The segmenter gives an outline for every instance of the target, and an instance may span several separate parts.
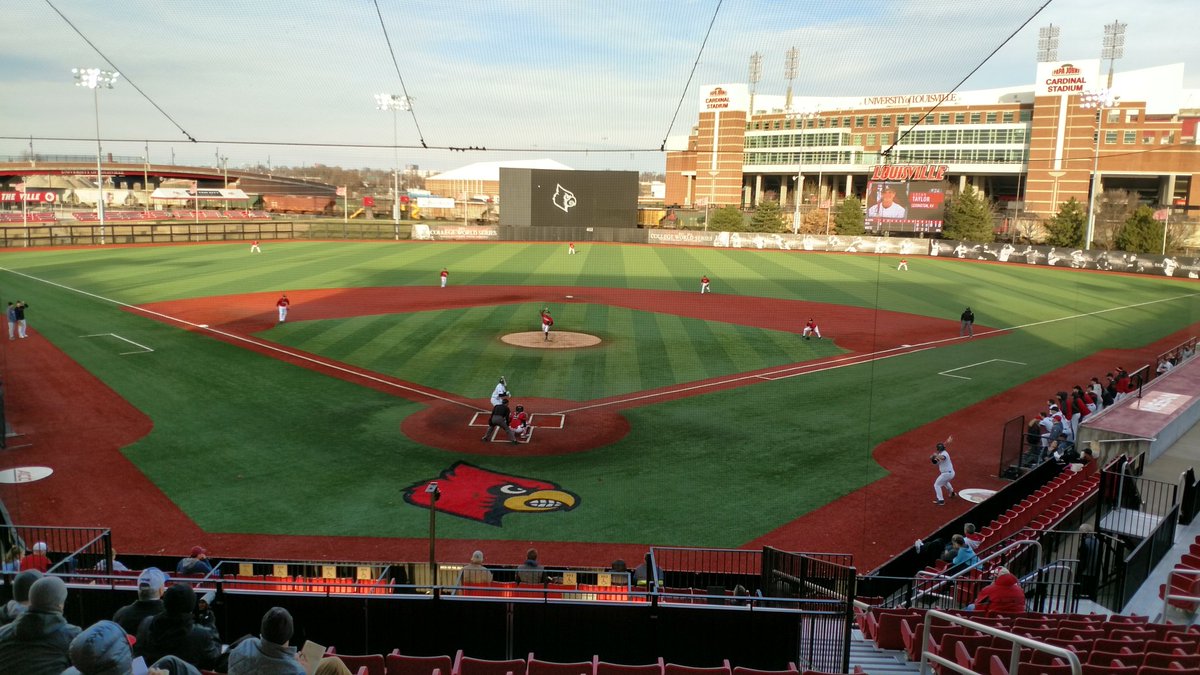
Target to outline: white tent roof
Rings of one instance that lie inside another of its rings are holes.
[[[531,160],[515,160],[475,163],[432,176],[426,180],[439,181],[463,180],[474,181],[499,181],[500,168],[515,168],[561,170],[573,170],[573,168],[551,159],[533,159]]]

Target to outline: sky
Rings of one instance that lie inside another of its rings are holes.
[[[686,135],[696,122],[701,87],[708,84],[746,82],[751,53],[763,54],[758,93],[782,95],[786,91],[785,53],[794,46],[800,55],[793,92],[805,96],[860,96],[947,92],[982,63],[963,90],[1032,84],[1039,26],[1061,26],[1060,59],[1098,58],[1105,24],[1118,20],[1127,24],[1124,56],[1117,71],[1185,62],[1185,87],[1200,89],[1200,42],[1194,39],[1195,0],[1001,0],[986,3],[963,0],[467,0],[461,3],[427,0],[209,0],[203,3],[160,0],[3,0],[0,44],[0,162],[28,153],[95,156],[98,118],[103,152],[161,163],[216,165],[223,156],[229,167],[326,165],[447,170],[474,162],[549,157],[575,168],[665,171],[664,141]],[[72,67],[98,67],[122,72],[115,87],[94,92],[74,85]],[[377,111],[375,93],[408,94],[413,111]],[[446,147],[483,147],[489,151],[451,152]]]

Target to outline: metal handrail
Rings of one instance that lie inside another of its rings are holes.
[[[1044,652],[1064,660],[1071,668],[1072,675],[1082,675],[1082,666],[1077,654],[1072,650],[1048,644],[994,627],[941,611],[931,609],[926,612],[922,637],[926,642],[921,651],[920,671],[921,675],[930,675],[929,663],[931,662],[965,675],[983,675],[942,656],[930,653],[928,649],[928,639],[933,617],[988,635],[1002,638],[1013,643],[1008,668],[1010,675],[1018,673],[1020,661],[1020,649],[1024,647]]]
[[[1039,541],[1031,539],[1023,539],[1011,542],[998,550],[981,559],[976,563],[947,576],[940,573],[930,573],[923,570],[919,571],[916,576],[923,578],[938,579],[949,582],[954,580],[967,573],[981,568],[983,564],[1000,556],[1019,546],[1032,545],[1036,551],[1035,569],[1040,569],[1042,565],[1042,548]]]
[[[1175,574],[1200,576],[1200,570],[1178,567],[1171,570],[1167,577],[1163,590],[1163,608],[1162,617],[1165,622],[1170,605],[1170,600],[1179,600],[1200,603],[1200,597],[1187,595],[1178,595],[1171,593],[1171,582],[1172,578]]]

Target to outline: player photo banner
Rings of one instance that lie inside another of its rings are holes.
[[[941,233],[943,225],[947,184],[939,181],[915,181],[873,181],[868,184],[865,229],[870,232],[900,232]]]
[[[929,243],[929,256],[1061,267],[1131,273],[1196,279],[1200,277],[1200,259],[1192,257],[1183,257],[1101,250],[1086,250],[1063,247],[1020,245],[1009,243],[977,243],[958,241],[935,241]]]
[[[914,238],[804,234],[797,235],[780,233],[688,231],[672,230],[647,230],[647,242],[652,244],[706,246],[725,248],[767,250],[826,251],[857,253],[886,253],[904,255],[925,255],[928,250],[928,241]]]

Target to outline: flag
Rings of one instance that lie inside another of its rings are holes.
[[[341,197],[345,197],[347,194],[347,188],[343,186],[344,187],[336,187],[336,196]]]
[[[1163,221],[1168,220],[1169,210],[1164,208],[1154,211],[1153,218],[1156,220]]]

